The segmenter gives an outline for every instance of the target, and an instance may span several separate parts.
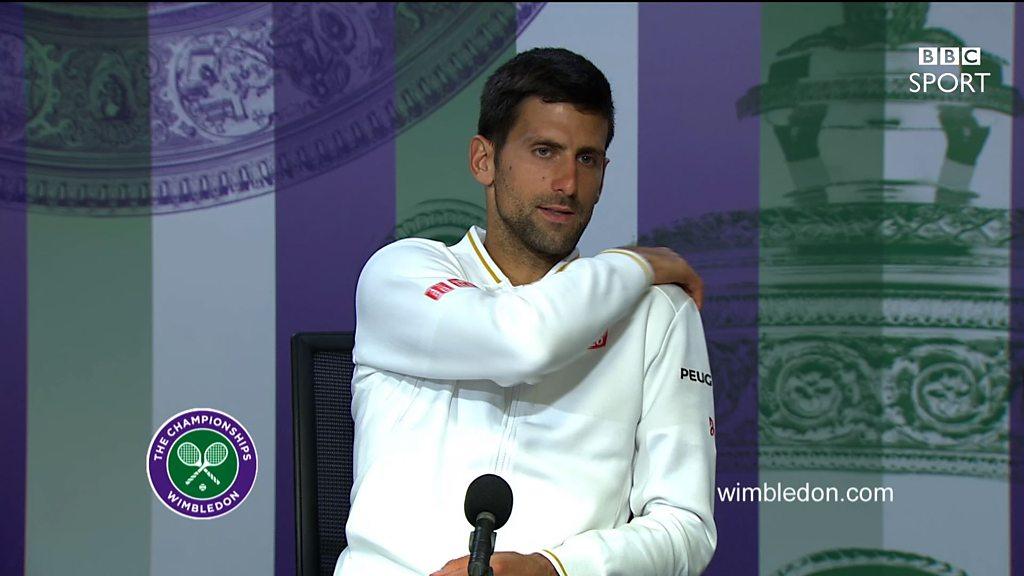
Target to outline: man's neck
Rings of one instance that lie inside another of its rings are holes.
[[[544,277],[560,259],[555,259],[532,252],[517,239],[499,226],[495,226],[488,230],[483,243],[486,250],[492,259],[514,286],[532,283]]]

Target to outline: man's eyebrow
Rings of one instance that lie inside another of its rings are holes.
[[[539,137],[529,139],[529,145],[534,146],[540,145],[557,150],[565,150],[567,147],[562,144],[540,137]],[[604,150],[591,146],[584,146],[576,150],[578,154],[592,154],[600,156],[604,156],[605,152]]]
[[[559,150],[564,150],[566,147],[563,145],[554,141],[541,137],[533,137],[528,139],[529,146],[543,146],[554,149]]]
[[[599,156],[605,156],[605,151],[601,149],[595,147],[589,146],[585,146],[578,149],[577,153],[581,154],[585,153],[586,154],[593,154]]]

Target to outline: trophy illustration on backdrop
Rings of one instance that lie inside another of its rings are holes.
[[[963,47],[966,42],[948,29],[927,26],[928,3],[847,3],[841,7],[841,23],[807,34],[806,26],[780,24],[803,8],[765,7],[764,43],[783,47],[764,54],[763,84],[750,89],[736,104],[739,119],[761,121],[761,213],[711,213],[654,233],[647,240],[675,247],[716,285],[705,308],[720,422],[736,432],[719,436],[720,469],[760,469],[760,478],[817,483],[900,484],[899,477],[945,501],[955,500],[944,480],[956,477],[955,491],[991,490],[991,481],[1009,479],[1010,318],[1009,245],[1011,236],[1009,132],[1021,96],[1005,80],[1005,60],[981,47],[981,66],[926,67],[919,65],[918,47]],[[875,505],[865,521],[838,529],[832,546],[792,544],[821,520],[806,508],[761,506],[761,526],[786,526],[785,531],[762,532],[762,568],[783,576],[820,574],[844,566],[844,574],[875,574],[884,567],[906,574],[958,574],[957,559],[917,549],[893,536],[879,537],[895,516],[915,514],[910,494],[902,493],[902,507]],[[911,73],[987,72],[985,92],[911,91]],[[728,280],[743,266],[758,266],[759,290]],[[758,343],[734,336],[739,328],[757,323]],[[941,538],[971,539],[975,535],[950,528]],[[867,533],[879,546],[860,546]],[[745,304],[757,298],[756,319]]]

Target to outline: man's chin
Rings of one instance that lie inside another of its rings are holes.
[[[520,226],[509,226],[510,231],[518,237],[523,246],[535,253],[546,257],[554,262],[561,260],[570,255],[575,248],[582,234],[582,230],[567,230],[565,225],[552,224],[537,216],[530,223],[522,222]]]
[[[565,236],[553,235],[545,238],[543,242],[534,243],[533,248],[537,251],[541,252],[550,257],[557,260],[563,259],[572,253],[578,241],[577,235]]]

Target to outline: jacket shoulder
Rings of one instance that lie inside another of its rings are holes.
[[[448,248],[444,243],[424,238],[403,238],[385,245],[378,249],[371,257],[372,259],[378,256],[386,255],[390,257],[415,256],[430,254],[442,254],[447,252]]]
[[[440,259],[449,260],[449,250],[444,243],[422,238],[406,238],[395,241],[380,248],[369,258],[364,266],[364,273],[368,271],[381,268],[392,269],[397,266],[406,267],[413,265],[426,263]]]
[[[672,284],[652,286],[647,293],[646,338],[649,352],[655,352],[661,349],[664,343],[670,336],[672,331],[688,331],[687,326],[692,326],[694,322],[700,323],[699,312],[694,301],[681,287]],[[648,361],[652,360],[654,356],[649,356]]]
[[[683,313],[697,313],[697,307],[691,296],[679,286],[674,284],[661,284],[650,287],[648,296],[651,300],[650,314],[665,317],[670,321],[677,315]]]

